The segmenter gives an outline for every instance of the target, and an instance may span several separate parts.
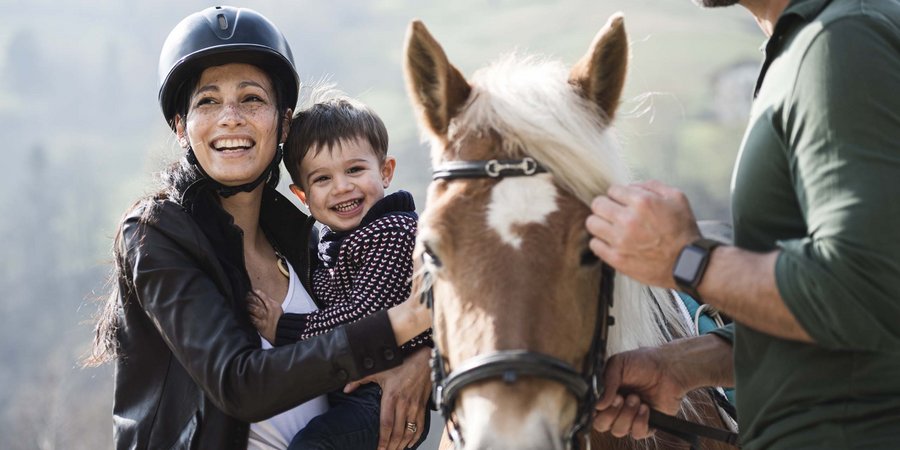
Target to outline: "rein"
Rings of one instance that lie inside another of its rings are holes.
[[[578,438],[583,436],[586,448],[590,449],[590,438],[583,433],[588,429],[594,406],[602,392],[602,377],[605,360],[608,329],[615,322],[609,312],[612,306],[615,270],[602,260],[596,322],[591,346],[580,371],[563,361],[551,356],[526,350],[503,350],[470,358],[451,372],[447,372],[444,358],[437,347],[433,349],[431,362],[434,401],[449,425],[449,436],[458,450],[464,444],[461,430],[452,413],[461,390],[470,384],[489,379],[499,379],[511,385],[524,376],[540,378],[563,384],[578,400],[577,418],[565,436],[568,449],[579,449]],[[433,169],[433,180],[442,180],[528,176],[548,171],[531,157],[515,160],[457,161],[446,162]],[[694,448],[699,448],[699,435],[736,445],[738,434],[690,422],[650,409],[649,425],[685,440]],[[430,272],[425,271],[423,276],[426,288],[420,300],[434,312],[434,296]],[[422,259],[433,258],[427,251],[422,254]]]

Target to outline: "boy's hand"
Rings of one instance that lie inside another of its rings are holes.
[[[281,304],[267,295],[258,288],[248,294],[247,303],[251,321],[261,335],[270,343],[274,345],[276,334],[277,324],[283,312]]]

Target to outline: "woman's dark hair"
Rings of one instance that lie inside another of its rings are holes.
[[[126,254],[122,241],[124,215],[115,234],[113,249],[114,265],[107,282],[109,295],[100,300],[103,304],[97,314],[92,349],[84,360],[85,366],[98,366],[115,358],[118,350],[117,330],[120,310],[124,305],[119,305],[119,298],[126,298],[121,289],[130,289],[124,271]],[[170,164],[158,174],[159,186],[155,192],[138,200],[127,210],[126,215],[137,208],[143,208],[141,223],[152,222],[155,212],[155,206],[159,200],[169,200],[179,204],[183,202],[183,195],[189,186],[203,178],[203,174],[184,156]],[[277,118],[276,137],[280,139],[282,132],[283,118],[290,114],[290,108],[294,105],[287,105],[284,84],[271,73],[267,73],[272,82],[279,114]],[[186,81],[185,86],[191,86],[190,90],[184,89],[179,93],[177,103],[177,114],[181,117],[186,117],[190,107],[190,93],[200,80],[200,72]],[[275,169],[265,184],[274,189],[278,185],[280,178],[280,170]]]

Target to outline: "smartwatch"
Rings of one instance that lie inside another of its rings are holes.
[[[716,247],[723,244],[719,241],[703,238],[695,241],[683,247],[676,260],[673,270],[673,277],[680,290],[688,294],[699,303],[703,303],[697,289],[702,279],[708,265],[711,253]]]

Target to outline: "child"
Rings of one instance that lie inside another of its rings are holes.
[[[384,191],[393,177],[396,160],[387,155],[387,132],[380,118],[366,106],[344,97],[317,104],[295,116],[284,149],[284,160],[293,182],[290,188],[309,209],[311,215],[325,226],[318,247],[318,262],[312,273],[312,292],[322,309],[306,314],[282,314],[282,304],[264,296],[250,303],[251,316],[261,335],[277,345],[308,338],[400,303],[410,295],[417,217],[412,196],[403,190],[385,197]],[[289,449],[311,448],[374,449],[378,442],[381,390],[375,383],[362,386],[351,394],[336,392],[329,394],[330,409],[310,421],[292,440]],[[425,332],[400,348],[408,353],[430,343],[430,332]],[[427,435],[427,413],[422,435]]]

